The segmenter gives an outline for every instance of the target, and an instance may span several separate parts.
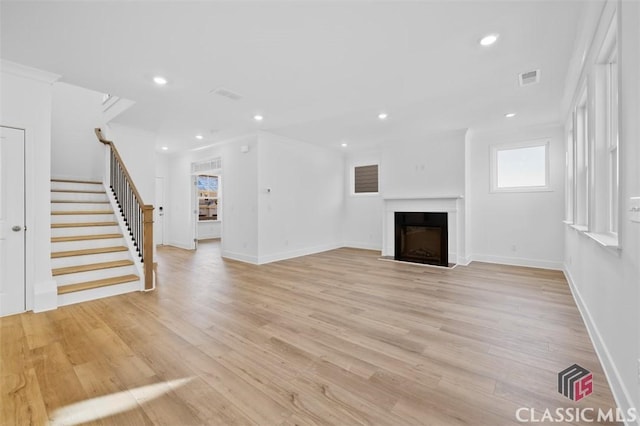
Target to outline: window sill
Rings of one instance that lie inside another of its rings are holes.
[[[573,225],[573,221],[565,220],[564,220],[561,222],[567,225],[571,225],[569,226]]]
[[[199,219],[198,222],[201,223],[210,223],[221,222],[221,220],[219,219]]]
[[[602,247],[613,248],[619,249],[618,238],[609,234],[605,234],[593,233],[585,232],[585,235],[599,243]]]
[[[588,227],[584,225],[570,225],[570,227],[580,232],[584,232],[585,234],[588,230]]]

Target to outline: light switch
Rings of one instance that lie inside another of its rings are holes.
[[[632,222],[636,222],[640,223],[640,197],[630,197],[629,210],[629,217]]]

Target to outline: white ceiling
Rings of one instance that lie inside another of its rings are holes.
[[[169,145],[172,151],[207,145],[232,135],[259,128],[309,142],[337,147],[345,140],[351,150],[452,128],[510,126],[558,121],[565,77],[584,3],[580,1],[383,1],[193,2],[161,1],[113,2],[1,1],[1,58],[63,75],[63,81],[136,101],[135,105],[115,121],[159,133],[159,145]],[[541,68],[541,84],[529,87],[518,87],[517,73]],[[236,102],[208,93],[221,86],[244,96]],[[488,49],[477,44],[484,34],[498,32],[501,39]],[[170,83],[158,88],[150,79],[155,75],[165,76]],[[382,123],[377,117],[379,111],[389,112],[389,119]],[[251,118],[258,112],[266,118],[259,124]],[[517,117],[507,121],[503,114],[517,111]],[[206,136],[201,142],[193,137],[199,132]]]

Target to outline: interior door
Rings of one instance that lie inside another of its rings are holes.
[[[155,213],[154,224],[154,240],[156,245],[164,245],[164,212],[165,208],[164,197],[164,177],[156,177],[156,183],[155,187],[156,189],[155,204],[154,215]]]
[[[0,316],[9,315],[26,311],[25,254],[25,150],[25,134],[24,130],[0,126]]]

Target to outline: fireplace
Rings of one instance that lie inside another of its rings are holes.
[[[395,260],[443,266],[448,266],[448,229],[446,212],[395,212]]]

